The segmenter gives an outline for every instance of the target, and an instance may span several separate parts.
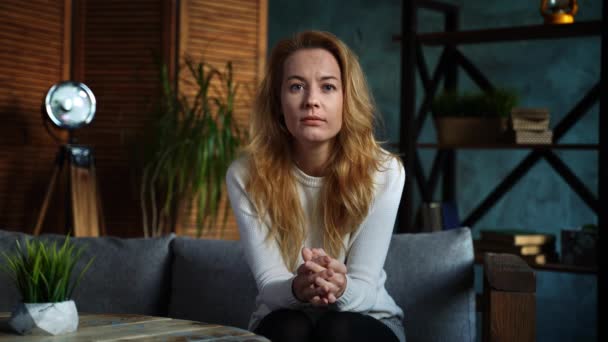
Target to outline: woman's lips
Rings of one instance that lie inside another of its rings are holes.
[[[301,121],[325,121],[320,117],[313,115],[309,115],[311,116],[307,116],[301,119]]]
[[[312,126],[317,126],[322,124],[326,121],[316,116],[309,116],[302,119],[301,118],[301,122],[305,125]]]

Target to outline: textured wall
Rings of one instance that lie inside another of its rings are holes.
[[[359,55],[385,124],[380,136],[392,142],[398,141],[399,131],[400,45],[391,41],[392,36],[400,32],[401,2],[395,0],[311,1],[275,1],[269,3],[269,48],[282,37],[304,29],[328,30],[339,36]],[[461,51],[481,69],[495,85],[516,88],[520,93],[521,105],[548,107],[552,113],[552,128],[599,79],[599,38],[590,38],[475,45],[462,47]],[[541,160],[476,226],[475,232],[482,228],[522,227],[559,234],[560,229],[575,227],[585,223],[597,223],[597,218],[549,165]],[[537,285],[538,341],[580,341],[595,340],[597,290],[595,276],[552,272],[538,272]],[[523,150],[489,151],[467,150],[458,152],[457,171],[458,204],[461,217],[466,216],[529,151]],[[451,0],[462,8],[460,29],[472,29],[541,23],[539,1],[493,2],[478,0],[459,1]],[[592,151],[556,151],[595,195],[598,182],[597,153]],[[563,138],[561,142],[598,143],[598,110],[596,106]],[[577,17],[578,21],[598,19],[601,12],[601,0],[583,1]],[[421,10],[418,24],[421,31],[441,30],[441,17]],[[434,67],[439,52],[439,48],[425,48],[429,67]],[[460,89],[477,90],[464,73],[459,74]],[[434,141],[434,128],[427,124],[419,141]],[[433,156],[432,151],[421,151],[428,171]],[[421,90],[416,89],[420,101]]]

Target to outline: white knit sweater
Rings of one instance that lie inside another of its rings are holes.
[[[385,289],[386,274],[383,268],[395,221],[397,211],[405,181],[405,172],[400,162],[391,156],[375,176],[375,195],[368,215],[356,232],[345,237],[346,253],[342,253],[337,259],[347,264],[347,286],[342,296],[330,307],[334,310],[364,313],[379,319],[394,316],[403,319],[403,313]],[[276,242],[264,242],[268,231],[267,220],[260,220],[245,189],[248,162],[245,156],[232,163],[227,173],[226,179],[229,198],[236,218],[247,261],[255,279],[259,293],[256,302],[257,308],[251,318],[249,328],[254,329],[264,316],[281,308],[301,309],[308,312],[313,311],[310,304],[300,302],[294,297],[291,286],[295,274],[289,271],[284,262]],[[294,172],[306,223],[306,238],[303,247],[322,247],[321,226],[322,222],[317,211],[317,203],[324,178],[309,176],[294,166]],[[303,262],[300,252],[299,265]]]

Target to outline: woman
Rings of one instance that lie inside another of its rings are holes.
[[[361,68],[356,57],[344,43],[328,32],[303,32],[278,43],[272,51],[251,120],[250,134],[251,140],[243,156],[232,164],[227,173],[227,187],[248,262],[258,286],[257,309],[250,320],[250,329],[275,341],[405,341],[402,324],[403,312],[386,291],[384,285],[386,275],[383,268],[405,179],[405,173],[398,159],[381,149],[373,136],[374,108]]]

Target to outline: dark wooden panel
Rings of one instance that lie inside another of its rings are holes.
[[[483,300],[482,304],[483,318],[482,341],[535,341],[536,337],[536,304],[536,282],[535,275],[531,268],[518,255],[486,253],[484,259]]]
[[[2,0],[0,4],[0,39],[2,43],[0,50],[0,117],[2,121],[0,128],[0,228],[30,232],[42,201],[42,195],[46,189],[58,144],[49,135],[43,127],[40,106],[49,87],[63,78],[64,38],[64,1],[36,1]],[[47,220],[54,230],[62,225],[61,217],[55,216]],[[50,209],[57,213],[61,207],[61,203],[56,203]]]
[[[96,157],[96,168],[107,234],[122,236],[141,236],[142,232],[139,204],[139,181],[134,152],[138,137],[149,119],[150,111],[149,101],[158,93],[158,69],[153,57],[162,55],[162,0],[135,0],[131,1],[111,0],[86,0],[82,9],[84,21],[80,23],[82,28],[82,44],[74,47],[81,59],[74,62],[82,73],[81,78],[95,93],[98,103],[96,117],[91,125],[78,131],[77,135],[79,142],[92,146]]]
[[[491,291],[490,296],[490,302],[492,303],[489,308],[489,321],[487,333],[487,338],[483,341],[512,341],[531,342],[536,341],[536,328],[535,324],[536,320],[536,299],[534,293],[523,293],[511,292]]]

